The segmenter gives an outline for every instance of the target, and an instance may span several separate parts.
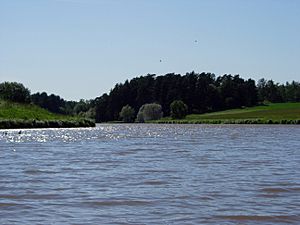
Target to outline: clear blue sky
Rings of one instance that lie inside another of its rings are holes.
[[[300,0],[295,0],[0,0],[0,82],[7,81],[21,82],[33,92],[42,91],[57,94],[68,100],[91,99],[108,92],[115,84],[137,76],[152,73],[159,75],[171,72],[183,74],[190,71],[203,72],[212,72],[218,75],[229,74],[239,74],[243,77],[258,79],[262,77],[280,82],[300,80]]]

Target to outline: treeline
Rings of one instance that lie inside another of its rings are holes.
[[[87,100],[80,100],[79,102],[73,101],[67,101],[57,95],[53,94],[48,95],[46,92],[38,93],[31,94],[30,90],[20,83],[14,82],[4,82],[0,84],[0,99],[7,100],[20,103],[34,104],[51,112],[59,114],[70,115],[79,115],[85,117],[95,119],[95,107],[92,103],[95,101]]]
[[[258,104],[258,96],[255,81],[251,79],[245,80],[238,76],[225,75],[216,78],[214,74],[210,73],[199,73],[192,72],[182,76],[179,74],[167,74],[163,76],[148,75],[135,78],[122,84],[117,84],[111,91],[109,95],[105,94],[96,99],[96,121],[100,122],[104,121],[119,120],[119,113],[123,106],[127,104],[134,108],[135,112],[138,112],[140,107],[146,103],[150,103],[154,102],[160,104],[162,108],[164,116],[170,115],[170,106],[173,101],[178,100],[182,100],[188,107],[188,113],[202,113],[246,106],[252,106]]]
[[[31,95],[31,101],[32,103],[48,110],[51,112],[60,114],[71,115],[78,115],[89,118],[95,118],[95,106],[93,105],[94,101],[92,100],[85,100],[81,99],[81,100],[77,102],[75,101],[67,101],[62,98],[60,98],[60,96],[52,94],[48,95],[46,92],[38,93],[40,92]]]
[[[300,102],[300,83],[298,82],[292,81],[291,83],[287,82],[286,84],[280,84],[276,83],[272,80],[259,79],[257,86],[258,92],[258,97],[259,101],[267,101],[276,103],[285,102]]]
[[[181,100],[186,106],[187,113],[203,113],[242,107],[248,107],[260,104],[266,101],[273,102],[300,102],[300,83],[294,81],[290,83],[282,84],[276,83],[272,80],[260,79],[257,83],[252,79],[245,80],[238,75],[225,75],[216,77],[213,73],[199,73],[191,72],[184,75],[170,73],[165,75],[159,76],[151,74],[134,78],[123,83],[118,83],[107,95],[106,93],[99,97],[93,100],[67,101],[56,95],[43,92],[31,94],[28,88],[25,88],[22,84],[14,82],[8,82],[0,83],[0,98],[12,101],[35,104],[52,112],[67,115],[79,115],[90,118],[96,119],[96,122],[102,122],[120,120],[120,113],[124,107],[128,105],[130,108],[124,108],[135,113],[129,118],[137,118],[138,113],[142,111],[145,104],[154,103],[160,105],[164,116],[169,116],[171,113],[170,106],[174,101]]]
[[[225,75],[217,77],[211,73],[198,73],[193,72],[182,75],[173,73],[162,76],[148,75],[135,78],[129,81],[127,80],[123,83],[116,84],[109,94],[105,94],[95,99],[96,113],[96,121],[100,122],[120,120],[120,112],[124,106],[128,105],[132,107],[136,115],[144,104],[149,103],[161,104],[164,116],[169,116],[171,112],[170,107],[171,103],[176,100],[182,100],[188,107],[188,113],[203,113],[235,108],[252,106],[257,105],[266,101],[273,102],[293,102],[300,101],[300,83],[293,81],[292,83],[280,84],[276,83],[272,80],[267,80],[263,79],[259,80],[257,86],[255,81],[251,79],[246,80],[237,75]]]

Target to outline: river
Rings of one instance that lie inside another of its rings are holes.
[[[262,125],[165,125],[143,124],[98,124],[96,128],[52,129],[12,130],[0,130],[0,224],[139,224],[286,224],[300,224],[300,126]]]

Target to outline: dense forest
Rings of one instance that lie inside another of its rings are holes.
[[[127,80],[123,83],[118,83],[109,93],[92,100],[67,101],[59,96],[52,94],[49,95],[44,92],[31,94],[29,89],[19,83],[13,82],[4,82],[0,84],[0,98],[17,102],[34,104],[55,113],[70,115],[79,115],[94,119],[98,122],[114,121],[120,119],[120,113],[125,106],[129,107],[136,116],[144,105],[150,103],[155,103],[160,106],[164,116],[169,116],[171,113],[170,106],[174,101],[181,100],[187,107],[187,113],[203,113],[228,109],[244,107],[248,107],[260,104],[266,101],[271,102],[300,102],[300,83],[294,81],[290,83],[282,84],[276,83],[272,80],[260,79],[257,83],[252,79],[245,80],[238,75],[225,75],[216,77],[213,73],[199,73],[191,72],[184,75],[176,74],[172,73],[160,76],[150,74]]]
[[[96,98],[94,104],[96,107],[96,121],[101,122],[110,121],[119,119],[119,113],[124,105],[128,105],[132,107],[137,114],[140,107],[147,103],[156,103],[161,104],[164,116],[170,116],[170,104],[176,100],[182,100],[188,107],[188,113],[202,113],[242,107],[247,107],[260,104],[265,101],[274,102],[293,102],[300,101],[300,83],[293,81],[292,83],[280,84],[276,83],[272,80],[260,79],[257,84],[253,79],[245,80],[238,75],[225,75],[217,77],[211,73],[198,73],[193,72],[182,75],[173,73],[162,76],[148,75],[135,78],[129,81],[127,80],[123,83],[116,84],[109,94],[104,94],[100,97]]]

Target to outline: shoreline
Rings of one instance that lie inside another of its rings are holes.
[[[76,120],[36,120],[28,119],[30,120],[18,119],[0,119],[0,129],[24,129],[45,128],[66,128],[87,127],[94,127],[97,125],[94,121],[86,119]]]
[[[151,123],[162,124],[278,124],[285,125],[283,124],[292,125],[299,125],[300,123],[300,119],[283,119],[279,120],[265,119],[243,119],[229,120],[231,119],[225,120],[219,119],[216,119],[212,120],[165,120],[155,121]]]
[[[300,119],[283,119],[279,120],[265,119],[240,119],[232,120],[228,119],[224,120],[225,119],[204,120],[164,120],[160,120],[148,121],[144,123],[135,122],[131,123],[125,123],[122,121],[111,121],[100,123],[97,124],[254,124],[252,125],[259,124],[264,124],[269,125],[267,124],[272,124],[277,125],[275,124],[284,125],[300,125]]]

